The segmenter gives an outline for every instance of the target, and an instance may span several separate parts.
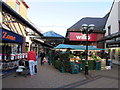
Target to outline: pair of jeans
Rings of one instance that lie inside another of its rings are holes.
[[[29,60],[29,63],[30,75],[34,75],[35,73],[35,61],[33,60]]]

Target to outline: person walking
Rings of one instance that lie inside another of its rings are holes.
[[[41,53],[41,49],[39,49],[38,54],[38,64],[41,63],[41,56],[40,58]]]
[[[41,65],[45,64],[44,63],[43,60],[45,56],[45,54],[43,50],[42,50],[40,55],[41,59]]]
[[[28,59],[29,63],[30,75],[31,76],[35,74],[35,66],[36,58],[36,54],[33,50],[32,48],[31,51],[28,52]]]
[[[36,55],[36,59],[35,66],[35,73],[37,73],[37,69],[38,59],[38,55]]]
[[[106,66],[110,66],[110,62],[108,60],[110,57],[108,53],[106,51],[105,55],[106,61]]]

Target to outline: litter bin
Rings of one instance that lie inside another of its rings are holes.
[[[101,61],[96,61],[96,70],[101,70]]]
[[[75,74],[79,73],[79,65],[78,65],[74,62],[72,62],[70,63],[71,67],[71,74]]]

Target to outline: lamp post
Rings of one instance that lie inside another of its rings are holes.
[[[86,34],[86,49],[85,53],[86,57],[85,60],[86,58],[85,63],[85,75],[88,75],[88,37],[89,39],[88,35],[93,32],[95,25],[94,24],[86,25],[88,24],[83,24],[82,27],[82,33]]]

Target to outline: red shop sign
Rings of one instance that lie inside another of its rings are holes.
[[[80,33],[70,32],[69,40],[72,41],[86,41],[86,34],[84,34]],[[97,39],[97,35],[94,33],[90,34],[88,36],[88,41],[96,41]]]

